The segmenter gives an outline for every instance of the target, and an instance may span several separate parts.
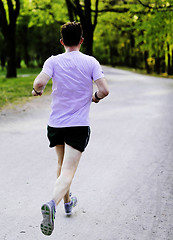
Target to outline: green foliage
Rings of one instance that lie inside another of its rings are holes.
[[[131,31],[131,27],[132,27],[134,23],[134,19],[131,17],[129,12],[125,13],[119,13],[109,12],[102,14],[99,18],[99,20],[98,25],[96,29],[94,41],[94,54],[99,58],[101,62],[105,63],[106,62],[101,60],[103,60],[103,55],[105,60],[107,59],[107,63],[112,65],[115,66],[120,65],[122,66],[127,64],[128,66],[132,66],[133,68],[132,58],[135,54],[136,53],[136,49],[134,49],[134,43],[133,32]],[[102,47],[100,49],[100,42],[99,44],[100,38],[102,42],[103,41]]]
[[[155,71],[157,68],[157,72],[166,71],[170,74],[173,69],[172,62],[173,40],[173,31],[172,27],[173,23],[173,0],[161,1],[151,1],[153,2],[143,0],[131,1],[130,0],[123,3],[118,1],[113,1],[112,12],[103,12],[99,17],[99,21],[96,30],[94,40],[94,55],[98,57],[103,63],[107,63],[115,66],[119,65],[124,66],[129,66],[135,68],[148,68],[147,71],[151,70]],[[125,14],[120,11],[120,7],[127,10]],[[104,4],[104,1],[102,1],[102,8]],[[111,7],[109,3],[107,7]]]
[[[67,13],[66,5],[64,0],[57,0],[59,1],[53,0],[32,0],[34,1],[27,0],[23,0],[22,2],[20,18],[19,19],[19,23],[23,17],[24,16],[29,16],[29,20],[28,25],[29,28],[35,26],[42,27],[40,26],[46,25],[53,24],[51,23],[57,22],[61,23],[66,22],[68,18]]]
[[[18,20],[17,29],[17,66],[20,67],[21,60],[23,59],[26,66],[41,66],[46,59],[52,55],[55,55],[64,51],[59,42],[60,37],[60,27],[63,23],[67,21],[68,17],[67,16],[67,11],[65,5],[65,1],[61,0],[60,1],[50,0],[37,0],[31,1],[27,0],[23,0],[22,3],[20,16]]]
[[[60,36],[60,25],[56,22],[51,24],[42,26],[43,27],[37,26],[33,26],[29,28],[23,25],[19,25],[17,29],[18,35],[20,38],[17,37],[18,41],[17,50],[17,55],[20,59],[24,59],[26,66],[42,66],[43,62],[49,57],[52,55],[55,55],[63,51],[63,49],[59,42]],[[31,41],[29,40],[32,39]]]
[[[173,54],[173,0],[155,0],[151,1],[147,0],[99,0],[98,11],[98,17],[95,25],[96,8],[97,0],[91,0],[91,15],[92,29],[94,36],[93,53],[101,63],[116,66],[124,66],[143,69],[145,68],[149,71],[166,72],[169,74],[173,73],[172,52]],[[69,21],[68,11],[66,5],[66,0],[21,0],[21,6],[20,15],[17,22],[17,32],[16,37],[17,49],[17,66],[20,67],[22,62],[22,66],[42,66],[43,62],[51,55],[55,55],[62,52],[64,48],[59,44],[60,34],[60,26],[65,22]],[[4,61],[4,39],[0,31],[0,50],[1,66]],[[86,1],[82,0],[79,3],[84,14]],[[73,11],[74,18],[79,21],[80,19],[77,12]],[[85,44],[89,42],[85,35],[85,43],[81,50],[85,50]],[[71,0],[75,5],[78,1]]]
[[[167,50],[167,43],[171,45],[173,44],[173,32],[172,28],[173,20],[173,12],[167,12],[163,11],[160,12],[156,11],[152,11],[152,12],[148,14],[141,19],[139,18],[137,21],[135,25],[136,35],[136,44],[140,46],[141,50],[145,50],[150,49],[150,54],[152,55],[156,53],[163,54],[163,50],[164,52],[166,48]]]

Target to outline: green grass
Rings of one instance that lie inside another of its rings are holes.
[[[18,76],[26,74],[38,74],[41,70],[41,68],[19,68],[21,69],[17,69],[17,72]],[[5,77],[6,73],[6,69],[3,69],[5,70],[0,69],[0,77],[4,77],[3,76]]]
[[[127,67],[123,67],[124,66],[120,67],[115,67],[118,69],[125,70],[141,74],[155,77],[167,78],[171,78],[172,80],[173,76],[171,75],[166,74],[168,73],[162,73],[158,74],[153,72],[152,71],[149,75],[145,69],[141,70],[143,69],[136,69]]]
[[[31,94],[33,86],[33,81],[40,71],[40,69],[20,69],[18,72],[18,77],[16,78],[5,78],[5,72],[1,71],[0,72],[0,110],[6,106],[10,104],[14,104],[23,103],[31,97],[33,96]],[[51,89],[51,82],[50,80],[48,84],[46,87],[45,93],[50,93]]]

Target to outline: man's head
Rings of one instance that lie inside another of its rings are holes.
[[[71,47],[73,46],[77,46],[79,44],[82,37],[83,32],[81,24],[78,22],[69,22],[65,24],[61,27],[61,34],[64,45]]]

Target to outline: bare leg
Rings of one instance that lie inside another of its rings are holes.
[[[57,178],[60,176],[61,172],[62,164],[63,164],[64,154],[64,150],[65,146],[63,145],[57,145],[55,149],[56,149],[56,151],[58,158],[58,163],[57,174]],[[70,194],[70,190],[68,190],[64,197],[64,203],[67,203],[71,201],[69,194]]]
[[[62,165],[64,156],[64,147],[66,146],[62,145],[58,145],[55,147],[58,158],[58,163],[57,174],[57,178],[60,176],[61,170]]]
[[[81,152],[77,150],[66,144],[65,145],[65,151],[60,175],[56,181],[55,184],[53,196],[53,200],[58,204],[65,195],[70,188],[72,181],[78,165],[80,158],[82,154]]]

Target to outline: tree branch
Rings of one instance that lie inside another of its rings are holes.
[[[16,2],[15,16],[16,20],[18,16],[20,11],[20,0],[15,0]]]
[[[0,27],[5,35],[6,29],[8,24],[7,23],[6,14],[2,0],[0,0]]]
[[[151,9],[154,7],[148,6],[150,5],[144,4],[141,0],[137,0],[142,6],[147,7]]]
[[[122,0],[124,4],[127,4],[127,1],[126,0]]]
[[[74,7],[71,1],[70,0],[66,0],[67,10],[68,8],[68,14],[71,22],[75,21],[74,20]]]
[[[74,0],[74,2],[76,6],[74,9],[77,14],[80,18],[80,19],[84,20],[84,12],[83,12],[81,4],[80,5],[79,0]]]
[[[85,11],[84,9],[85,15],[85,21],[88,26],[92,26],[91,13],[91,0],[86,0],[84,1],[85,5]]]
[[[14,13],[13,4],[11,0],[7,0],[8,8],[8,10],[10,22],[11,25],[14,21],[15,15]]]
[[[96,0],[95,6],[95,10],[94,23],[94,24],[93,28],[94,26],[94,30],[97,24],[98,12],[98,6],[99,0]]]

